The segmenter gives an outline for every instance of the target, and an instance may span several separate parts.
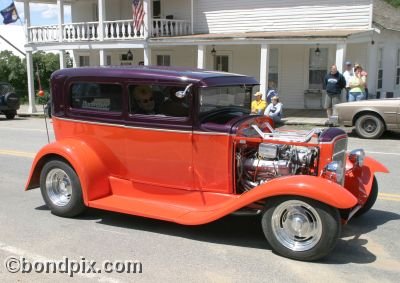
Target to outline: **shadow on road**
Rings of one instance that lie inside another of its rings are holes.
[[[353,218],[347,225],[343,226],[341,238],[338,242],[333,252],[321,262],[329,264],[342,264],[353,263],[364,264],[374,262],[377,256],[368,250],[368,239],[362,239],[362,236],[370,232],[375,230],[380,226],[390,221],[400,219],[400,215],[395,213],[373,209],[364,215],[357,218]],[[343,238],[353,237],[350,239],[343,239]]]
[[[256,216],[236,216],[230,215],[211,223],[197,226],[186,226],[168,222],[140,217],[93,209],[88,209],[86,213],[75,220],[97,220],[99,224],[129,229],[139,230],[185,238],[192,240],[206,242],[259,249],[272,250],[264,237],[260,223],[260,217]],[[366,264],[376,261],[376,256],[368,250],[368,240],[361,237],[375,230],[380,226],[390,221],[400,219],[400,215],[395,213],[378,210],[371,210],[366,214],[358,218],[352,219],[349,224],[343,226],[341,238],[339,239],[335,248],[326,258],[322,259],[319,263],[328,264],[344,264],[351,263]],[[47,210],[47,206],[42,206],[35,208],[38,210]]]

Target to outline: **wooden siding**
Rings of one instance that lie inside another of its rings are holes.
[[[195,23],[194,28],[195,33],[219,33],[261,31],[291,30],[330,29],[369,29],[370,21],[371,0],[340,0],[334,1],[322,0],[318,1],[312,0],[306,0],[302,1],[294,0],[251,0],[247,1],[239,0],[222,1],[208,0],[199,0],[194,2],[194,9],[195,13],[194,18]]]

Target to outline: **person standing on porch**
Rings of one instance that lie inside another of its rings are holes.
[[[271,102],[272,97],[277,96],[278,96],[277,90],[276,89],[276,85],[274,81],[269,81],[268,83],[268,87],[267,91],[266,100],[267,104],[270,104]]]
[[[258,92],[254,94],[254,95],[256,99],[252,101],[251,106],[251,114],[262,114],[264,111],[266,107],[266,101],[262,99],[262,93],[260,92]]]
[[[364,100],[366,97],[365,93],[366,81],[366,74],[364,74],[361,66],[359,65],[355,65],[354,71],[354,75],[351,80],[350,83],[349,101],[355,101]]]
[[[349,100],[349,96],[350,86],[349,86],[351,79],[354,75],[353,69],[352,67],[352,63],[349,61],[348,60],[345,64],[345,70],[343,73],[343,75],[346,81],[346,102],[350,101]]]
[[[323,83],[323,88],[326,92],[325,107],[327,114],[328,119],[327,123],[329,123],[329,119],[332,114],[332,109],[334,105],[341,102],[341,94],[343,89],[346,85],[346,81],[342,74],[339,73],[335,64],[332,65],[329,73],[325,77]]]

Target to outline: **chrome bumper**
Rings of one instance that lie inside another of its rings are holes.
[[[334,116],[330,116],[329,119],[329,123],[335,126],[338,126],[339,124],[339,119],[337,115],[332,115]]]

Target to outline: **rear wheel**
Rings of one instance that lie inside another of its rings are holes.
[[[376,115],[372,114],[365,114],[359,117],[358,117],[355,123],[355,129],[358,136],[362,138],[369,139],[374,139],[378,138],[382,135],[385,130],[385,126],[383,121]]]
[[[41,172],[40,179],[40,186],[43,199],[53,214],[64,217],[73,217],[79,215],[85,210],[85,206],[83,200],[81,185],[78,176],[71,166],[65,162],[60,160],[52,160],[45,164]]]
[[[362,215],[369,211],[372,208],[376,201],[378,194],[378,184],[376,179],[374,175],[374,177],[370,194],[366,202],[363,207],[356,212],[354,216],[357,217]]]
[[[298,260],[307,261],[317,260],[327,255],[333,249],[340,234],[341,228],[340,216],[337,209],[314,200],[300,197],[278,197],[267,202],[266,209],[262,217],[262,225],[263,231],[268,241],[273,249],[282,256]]]
[[[4,113],[6,117],[6,119],[10,120],[14,119],[16,115],[16,111],[4,111]]]

